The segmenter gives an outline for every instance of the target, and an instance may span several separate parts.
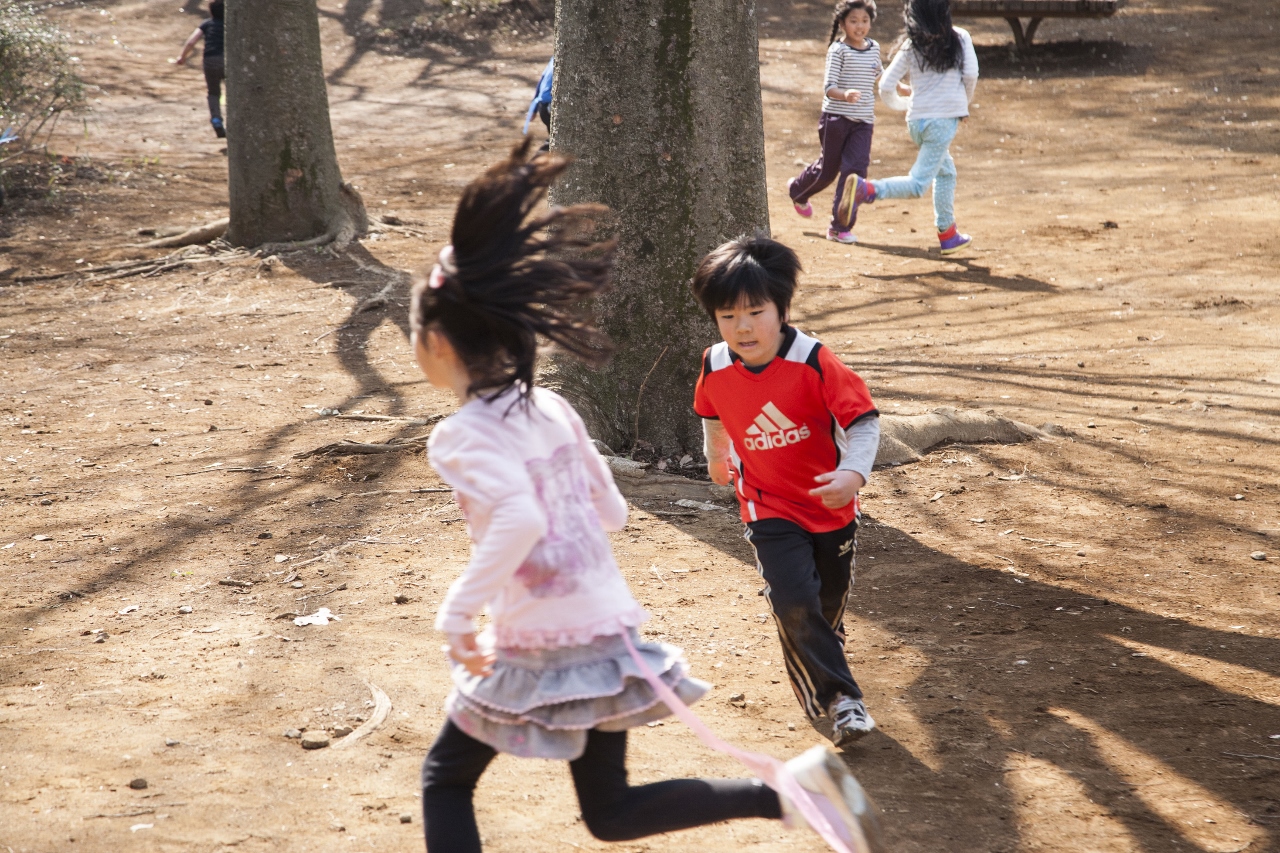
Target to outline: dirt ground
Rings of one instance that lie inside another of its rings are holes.
[[[977,237],[971,252],[940,258],[927,201],[881,203],[862,211],[857,247],[833,245],[789,207],[784,181],[814,155],[827,4],[769,0],[760,10],[773,234],[799,250],[807,268],[795,317],[864,375],[884,413],[956,404],[1065,428],[1053,442],[939,447],[920,463],[877,472],[868,488],[847,654],[881,728],[847,755],[881,808],[892,851],[1280,851],[1280,280],[1280,77],[1272,0],[1197,5],[1136,0],[1111,21],[1047,21],[1033,54],[1015,58],[1004,22],[970,19],[983,69],[975,111],[956,142],[959,224]],[[200,18],[171,1],[67,3],[50,12],[74,34],[93,109],[55,142],[65,160],[40,172],[46,189],[13,193],[0,219],[0,567],[0,849],[16,851],[365,851],[422,849],[417,769],[439,725],[447,675],[431,625],[436,604],[468,555],[461,517],[421,453],[297,458],[341,438],[378,442],[424,435],[453,402],[421,381],[406,348],[406,272],[426,264],[443,241],[459,188],[512,141],[551,43],[544,34],[401,53],[364,37],[407,2],[321,0],[341,166],[375,211],[410,225],[371,236],[338,260],[316,253],[212,259],[150,275],[103,280],[95,266],[162,253],[131,248],[139,229],[202,223],[225,214],[225,158],[207,125],[199,73],[165,64]],[[717,684],[698,710],[727,739],[785,758],[820,740],[792,699],[736,513],[673,508],[676,497],[709,497],[703,484],[663,481],[627,486],[634,517],[613,542],[624,572],[654,616],[646,631],[687,648],[695,673]],[[757,820],[606,846],[583,829],[563,765],[499,757],[477,792],[482,829],[489,851],[820,851],[816,837]],[[634,732],[633,778],[740,772],[672,722]],[[305,751],[283,731],[360,725],[372,715],[371,684],[392,700],[386,722],[350,748]],[[872,175],[903,173],[914,158],[899,115],[880,107]],[[888,2],[872,34],[888,46],[899,31],[900,5]],[[280,616],[324,606],[342,621],[303,628]]]

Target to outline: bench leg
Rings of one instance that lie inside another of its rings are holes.
[[[1026,45],[1030,47],[1037,29],[1043,19],[1041,18],[1033,18],[1029,21],[1025,31],[1025,37]]]
[[[1014,37],[1016,49],[1021,52],[1027,49],[1029,40],[1025,34],[1020,20],[1016,17],[1009,16],[1005,18],[1011,28]],[[1034,19],[1034,23],[1038,25],[1038,19]]]

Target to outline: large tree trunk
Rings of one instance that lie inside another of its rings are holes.
[[[237,245],[254,246],[271,242],[346,242],[367,228],[358,194],[342,183],[331,130],[326,86],[323,70],[316,0],[228,0],[226,11],[226,53],[230,219],[227,239]]]
[[[552,113],[552,147],[577,159],[552,195],[555,203],[601,202],[617,212],[612,227],[620,243],[613,291],[599,301],[601,324],[618,346],[611,364],[600,373],[563,362],[556,365],[557,383],[579,407],[594,434],[616,448],[644,440],[669,451],[701,448],[701,429],[690,405],[703,349],[717,338],[714,326],[694,302],[688,286],[698,262],[712,247],[741,234],[768,230],[755,0],[558,0],[556,20],[556,75]]]

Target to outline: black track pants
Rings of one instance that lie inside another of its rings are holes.
[[[815,534],[788,520],[773,518],[748,523],[746,537],[756,551],[758,568],[767,585],[765,592],[778,628],[786,671],[800,704],[811,719],[820,718],[839,693],[859,699],[863,696],[851,673],[844,652],[845,633],[842,619],[852,581],[856,548],[856,520],[840,530]]]

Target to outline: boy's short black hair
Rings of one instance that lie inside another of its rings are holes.
[[[798,275],[802,268],[799,258],[793,250],[779,242],[761,235],[749,237],[744,235],[713,250],[702,260],[691,282],[695,298],[713,320],[717,311],[734,307],[742,300],[753,306],[771,301],[776,305],[780,317],[785,320],[796,288]]]
[[[224,0],[212,0],[209,4],[209,12],[212,19],[219,20],[224,20]]]

